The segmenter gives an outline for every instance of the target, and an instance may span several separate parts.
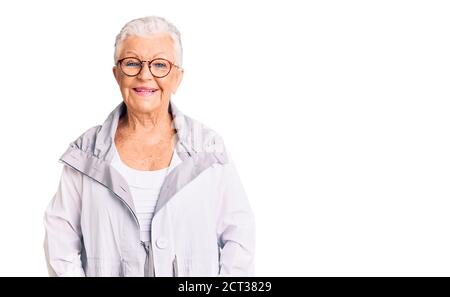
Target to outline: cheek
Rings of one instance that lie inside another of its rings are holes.
[[[121,77],[119,85],[122,92],[123,93],[129,92],[132,85],[132,81],[127,77]]]
[[[172,77],[165,77],[167,78],[159,81],[157,81],[157,82],[159,86],[163,91],[165,93],[171,93],[171,92],[173,88],[174,81]]]
[[[123,81],[121,81],[120,86],[120,91],[124,100],[126,100],[126,98],[130,98],[132,95],[132,91],[128,84]]]

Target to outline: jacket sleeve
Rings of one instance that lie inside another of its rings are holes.
[[[222,194],[219,212],[217,228],[218,241],[220,249],[220,265],[219,276],[254,276],[255,227],[254,216],[252,211],[244,189],[232,159],[228,156],[229,162],[224,165],[223,183]]]
[[[47,208],[44,215],[45,236],[44,243],[44,248],[49,276],[85,276],[81,260],[82,242],[82,238],[80,222],[81,204],[81,198],[80,191],[82,183],[82,174],[67,165],[64,165],[57,191]]]

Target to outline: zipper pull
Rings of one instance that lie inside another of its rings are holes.
[[[149,252],[149,247],[146,242],[142,241],[141,242],[142,245],[146,251],[147,255]]]

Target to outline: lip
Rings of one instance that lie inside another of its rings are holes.
[[[136,88],[132,88],[133,92],[139,96],[144,97],[148,97],[156,95],[154,94],[160,89],[152,88],[142,87],[138,87]]]
[[[139,86],[141,87],[137,87],[133,88],[134,91],[139,92],[154,92],[158,90],[159,89],[151,87]]]

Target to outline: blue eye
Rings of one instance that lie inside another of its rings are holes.
[[[164,63],[155,63],[151,66],[153,66],[157,68],[162,69],[167,68],[167,65]]]
[[[136,62],[128,62],[124,65],[127,67],[140,67],[140,63]]]

